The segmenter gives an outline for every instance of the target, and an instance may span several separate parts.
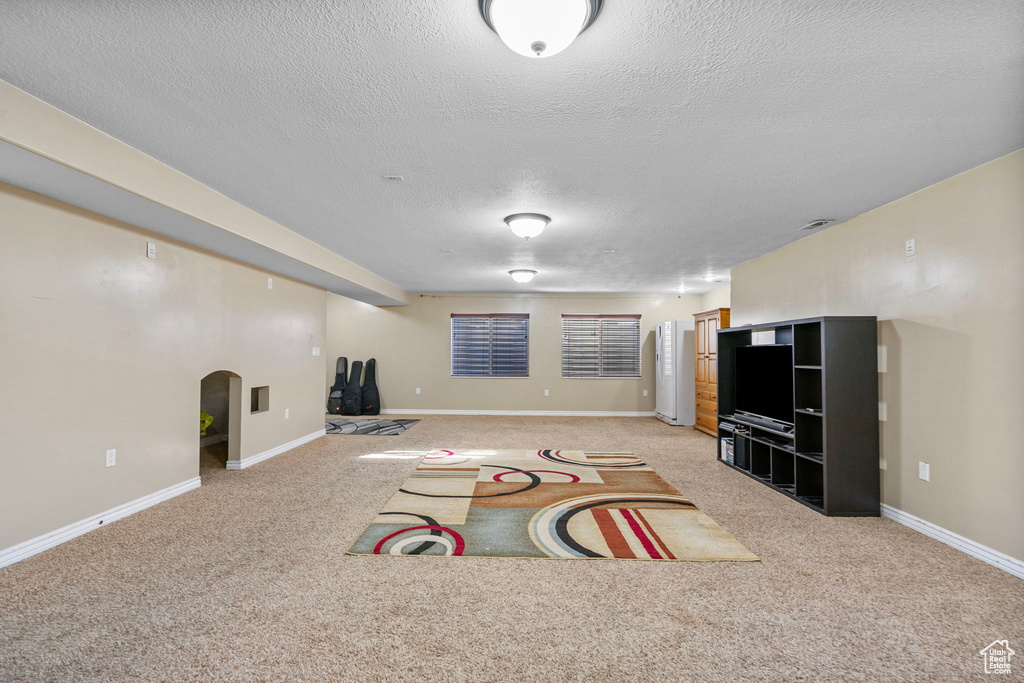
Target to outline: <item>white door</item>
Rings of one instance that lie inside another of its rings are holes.
[[[657,378],[656,397],[656,412],[669,420],[674,421],[676,417],[676,387],[673,351],[674,344],[673,333],[673,325],[671,321],[657,325],[656,352]]]

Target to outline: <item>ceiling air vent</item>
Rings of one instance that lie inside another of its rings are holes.
[[[823,227],[836,221],[833,219],[817,219],[797,229],[799,230],[808,231]]]
[[[381,177],[385,180],[395,182],[401,182],[405,179],[400,175],[385,175]]]

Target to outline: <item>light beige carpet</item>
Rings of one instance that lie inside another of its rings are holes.
[[[384,440],[331,435],[243,471],[205,470],[203,487],[0,571],[0,681],[222,680],[227,681],[327,680],[488,681],[680,681],[791,680],[934,681],[986,680],[979,651],[997,638],[1024,652],[1024,582],[889,520],[826,518],[717,463],[712,438],[645,418],[525,418],[428,416],[414,430]],[[527,441],[584,449],[621,449],[635,452],[763,561],[738,563],[544,562],[473,557],[390,562],[344,553],[414,468],[416,459],[362,458],[374,449],[430,449],[442,444],[515,448]]]

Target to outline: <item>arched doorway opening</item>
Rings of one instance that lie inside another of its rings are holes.
[[[200,472],[201,476],[214,470],[225,470],[229,460],[239,461],[240,457],[240,444],[242,381],[238,374],[225,370],[211,372],[201,379],[200,386],[200,433],[199,440]]]

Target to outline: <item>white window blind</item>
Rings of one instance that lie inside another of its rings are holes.
[[[562,376],[566,378],[596,377],[601,378],[639,378],[641,374],[640,315],[562,315]]]
[[[451,375],[455,377],[529,377],[529,314],[452,314]]]

